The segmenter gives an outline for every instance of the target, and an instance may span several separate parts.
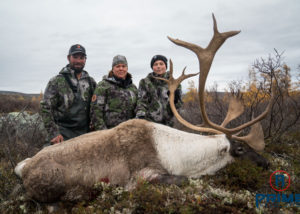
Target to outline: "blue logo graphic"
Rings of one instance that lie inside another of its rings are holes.
[[[273,172],[270,177],[270,185],[272,189],[278,192],[277,194],[265,194],[257,193],[256,196],[256,206],[257,208],[261,206],[268,207],[280,207],[278,208],[295,206],[300,207],[300,194],[287,194],[281,193],[284,191],[288,189],[290,185],[290,176],[287,172],[282,170],[278,170],[278,171]],[[274,181],[274,177],[275,179],[275,185],[273,185]]]

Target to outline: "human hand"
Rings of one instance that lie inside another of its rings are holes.
[[[52,145],[53,144],[56,144],[61,142],[65,140],[64,139],[62,135],[61,134],[55,137],[50,141]]]

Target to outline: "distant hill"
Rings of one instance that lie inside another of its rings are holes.
[[[25,110],[30,112],[33,113],[38,112],[39,108],[39,105],[41,98],[40,94],[29,94],[17,92],[9,91],[0,91],[0,115],[4,113],[7,113],[17,111],[21,111]]]
[[[19,95],[25,98],[31,98],[35,96],[36,97],[37,97],[41,94],[30,94],[18,92],[10,91],[0,91],[0,95],[14,95],[12,96],[17,95]]]

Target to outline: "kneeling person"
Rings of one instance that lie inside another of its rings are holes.
[[[44,96],[41,102],[41,108],[40,112],[46,129],[48,133],[48,140],[53,144],[61,142],[88,132],[90,120],[89,116],[91,99],[96,83],[94,79],[83,69],[86,61],[86,52],[84,47],[78,44],[71,46],[68,56],[67,56],[69,64],[60,71],[58,75],[52,78],[49,82],[45,90]]]

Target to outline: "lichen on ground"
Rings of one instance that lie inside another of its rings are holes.
[[[218,172],[214,175],[207,175],[197,179],[189,179],[189,182],[181,187],[173,185],[153,185],[143,181],[138,182],[137,187],[131,191],[127,191],[120,187],[101,182],[95,185],[92,200],[78,203],[64,203],[60,202],[55,205],[43,204],[26,197],[25,191],[22,187],[21,182],[14,174],[10,161],[4,158],[5,152],[4,147],[0,148],[1,159],[0,166],[0,213],[50,213],[73,213],[77,214],[82,213],[295,213],[300,212],[299,206],[280,208],[264,207],[256,208],[255,197],[257,193],[277,193],[270,187],[269,178],[272,173],[277,170],[285,170],[290,174],[292,182],[285,194],[300,193],[300,160],[299,156],[300,152],[299,135],[284,136],[277,142],[268,142],[265,151],[262,155],[270,161],[271,165],[268,170],[264,170],[245,160],[241,161],[236,161]],[[21,157],[13,157],[17,160]]]

